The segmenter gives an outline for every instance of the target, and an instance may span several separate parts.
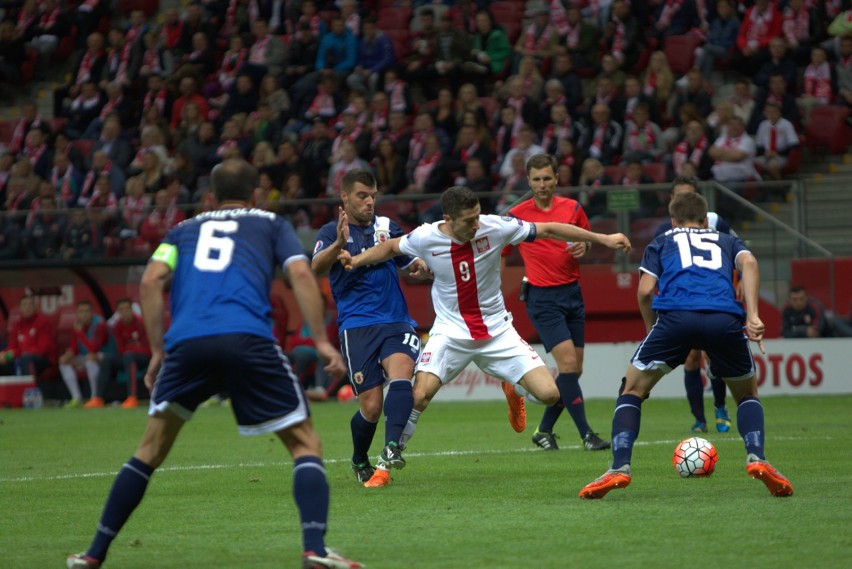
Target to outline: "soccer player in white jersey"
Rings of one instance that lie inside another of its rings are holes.
[[[467,187],[455,186],[445,191],[441,199],[444,220],[421,226],[405,236],[389,240],[353,257],[345,250],[340,253],[340,262],[349,269],[382,262],[400,254],[422,258],[434,275],[432,298],[436,316],[428,341],[417,364],[414,388],[414,409],[400,440],[402,448],[413,433],[420,416],[442,385],[451,381],[472,361],[483,371],[513,386],[518,394],[538,403],[553,405],[559,400],[559,392],[554,380],[538,355],[519,335],[512,325],[512,315],[506,310],[501,290],[500,265],[503,246],[544,238],[573,242],[599,243],[614,249],[630,250],[630,241],[622,234],[603,235],[562,223],[529,223],[516,218],[482,215],[478,198]]]

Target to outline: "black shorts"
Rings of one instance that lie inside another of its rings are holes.
[[[538,333],[539,337],[547,352],[551,351],[555,346],[567,340],[571,340],[576,348],[584,348],[584,333],[585,311],[581,290],[579,283],[575,282],[569,284],[550,287],[529,286],[526,302],[528,315]]]
[[[247,435],[275,432],[306,420],[310,414],[304,394],[286,356],[273,340],[246,334],[226,334],[192,339],[182,342],[167,353],[153,391],[149,414],[154,415],[167,409],[188,421],[198,406],[215,394],[225,391],[229,394],[240,433]]]

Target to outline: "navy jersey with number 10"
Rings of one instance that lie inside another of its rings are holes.
[[[737,301],[731,276],[735,269],[737,255],[749,251],[738,237],[711,229],[695,228],[675,228],[665,232],[647,246],[639,270],[649,274],[658,279],[658,293],[652,301],[652,308],[657,311],[715,311],[735,314],[741,316],[745,314],[742,303]]]
[[[273,339],[269,297],[276,266],[286,267],[291,261],[307,258],[291,224],[275,214],[257,209],[225,209],[201,214],[178,225],[169,232],[153,259],[162,260],[161,249],[176,248],[176,255],[170,263],[173,273],[170,301],[171,324],[164,338],[166,351],[184,340],[206,336],[243,333]]]

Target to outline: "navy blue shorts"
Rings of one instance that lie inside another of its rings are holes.
[[[705,351],[710,361],[710,371],[713,376],[728,379],[745,379],[754,374],[754,364],[742,317],[737,315],[718,312],[670,311],[659,313],[657,321],[640,345],[631,359],[632,365],[642,370],[659,369],[667,373],[684,362],[691,348]]]
[[[529,317],[537,331],[540,339],[547,352],[551,351],[555,346],[567,340],[572,340],[576,348],[584,348],[584,331],[585,311],[580,284],[576,282],[571,284],[549,287],[529,286],[527,294],[526,304]]]
[[[225,391],[229,394],[240,432],[247,435],[275,432],[306,420],[310,416],[305,397],[287,358],[273,340],[246,334],[227,334],[191,339],[180,343],[167,353],[155,385],[149,412],[150,416],[167,409],[188,421],[198,406],[215,394]]]
[[[397,353],[402,353],[410,357],[414,363],[420,358],[420,337],[409,323],[391,323],[353,328],[342,331],[339,336],[341,349],[349,371],[350,382],[356,394],[384,384],[386,379],[404,379],[402,378],[385,378],[381,362],[386,358]]]

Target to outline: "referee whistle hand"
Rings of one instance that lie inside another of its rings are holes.
[[[570,254],[576,258],[580,258],[588,251],[589,245],[584,242],[574,242],[568,246]]]

